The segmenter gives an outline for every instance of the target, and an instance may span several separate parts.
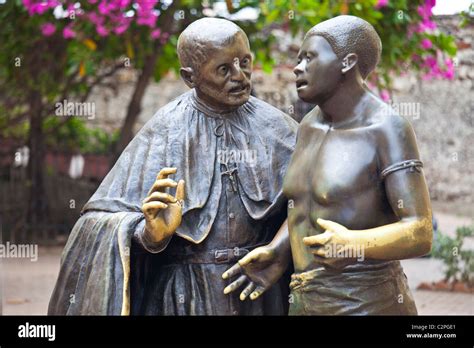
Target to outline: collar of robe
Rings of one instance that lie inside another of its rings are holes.
[[[177,181],[181,179],[185,179],[185,194],[182,222],[176,234],[194,243],[201,243],[210,231],[217,214],[222,188],[221,174],[217,156],[219,135],[225,138],[226,150],[244,153],[255,153],[256,161],[250,163],[243,161],[236,163],[236,182],[241,200],[246,211],[254,220],[264,219],[282,199],[281,191],[283,179],[295,143],[297,124],[286,114],[256,98],[250,97],[248,102],[222,117],[212,117],[207,110],[197,103],[192,90],[180,96],[159,110],[139,132],[123,152],[121,156],[95,193],[84,207],[82,213],[94,211],[122,212],[127,211],[141,213],[141,205],[161,168],[168,167],[177,167],[177,173],[171,178]]]

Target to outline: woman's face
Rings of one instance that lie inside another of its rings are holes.
[[[315,104],[319,104],[331,97],[342,79],[342,63],[333,50],[331,46],[326,39],[321,36],[313,35],[304,40],[298,55],[298,65],[293,69],[296,76],[296,86],[298,95],[303,101]]]

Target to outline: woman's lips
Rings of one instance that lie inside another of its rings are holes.
[[[307,87],[308,83],[306,80],[297,80],[296,82],[296,86],[297,90],[303,89]]]

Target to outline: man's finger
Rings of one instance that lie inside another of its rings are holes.
[[[240,296],[240,300],[243,301],[250,295],[255,288],[255,284],[252,282],[250,282],[245,289],[241,292]]]
[[[238,259],[238,264],[243,267],[257,260],[255,259],[258,258],[258,256],[259,255],[254,252],[250,252],[250,253],[246,255],[239,260]],[[255,250],[257,250],[256,248]]]
[[[164,192],[164,190],[168,187],[173,187],[171,188],[177,187],[177,183],[174,180],[170,179],[162,179],[155,181],[155,182],[150,190],[148,194],[148,197],[152,193],[156,191],[160,192]]]
[[[317,222],[320,226],[326,230],[336,231],[340,231],[341,229],[345,229],[345,227],[333,221],[321,219],[322,218],[318,218],[317,221]]]
[[[260,297],[263,292],[265,292],[266,289],[262,286],[257,286],[257,288],[251,293],[250,298],[251,300],[255,300],[259,297]]]
[[[236,263],[229,269],[222,274],[222,278],[225,279],[227,279],[235,276],[241,273],[241,267],[239,263]]]
[[[329,233],[326,232],[324,233],[308,237],[303,238],[303,242],[308,246],[313,246],[322,245],[326,244],[329,240],[331,236]]]
[[[156,215],[160,209],[165,209],[169,206],[168,205],[162,202],[157,201],[153,201],[145,204],[142,207],[142,212],[145,214],[149,215],[156,216]]]
[[[153,201],[160,201],[166,203],[176,203],[176,198],[171,195],[166,193],[160,192],[155,192],[151,194],[151,195],[144,199],[143,204]]]
[[[182,202],[184,200],[185,194],[185,181],[183,180],[179,180],[176,192],[175,197],[178,202]]]
[[[169,175],[174,174],[177,172],[177,168],[173,167],[166,167],[161,169],[156,178],[156,180],[166,179],[168,176]]]
[[[240,287],[246,282],[247,278],[245,275],[241,275],[238,279],[233,282],[224,289],[224,294],[228,294],[234,291],[238,288]]]

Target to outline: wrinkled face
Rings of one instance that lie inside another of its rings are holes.
[[[251,88],[251,82],[252,56],[247,42],[241,33],[236,35],[234,42],[228,45],[214,48],[209,52],[207,61],[202,64],[196,77],[195,87],[199,96],[211,106],[219,108],[228,108],[237,107],[247,102],[250,96]]]
[[[296,86],[298,95],[303,101],[315,104],[319,104],[331,97],[337,88],[342,78],[342,63],[335,53],[326,39],[320,36],[315,35],[305,39],[299,52],[298,57],[298,65],[293,69],[296,76]]]

